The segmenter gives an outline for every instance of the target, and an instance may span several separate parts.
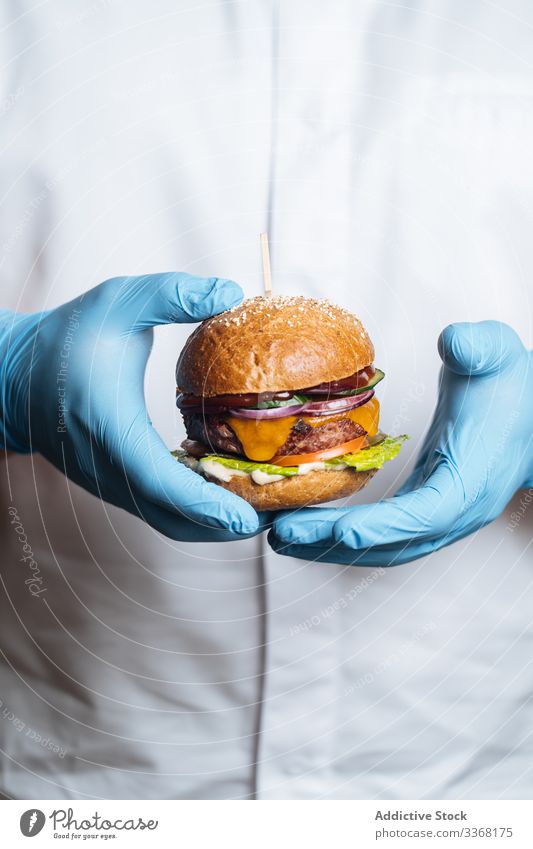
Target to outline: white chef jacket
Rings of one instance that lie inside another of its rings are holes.
[[[392,493],[412,467],[436,399],[438,333],[448,322],[495,318],[511,323],[532,348],[533,97],[533,6],[525,0],[412,2],[220,0],[205,4],[163,1],[4,2],[0,39],[1,168],[0,267],[3,305],[27,312],[55,306],[110,276],[172,270],[236,278],[250,296],[262,291],[258,232],[270,232],[275,292],[330,297],[361,316],[376,346],[376,364],[388,374],[379,388],[383,429],[412,435],[402,452],[354,501],[365,502]],[[320,564],[276,556],[261,538],[224,545],[175,543],[119,509],[106,505],[68,481],[41,457],[18,455],[3,463],[0,496],[2,607],[0,622],[0,793],[13,798],[530,798],[533,790],[533,578],[531,548],[533,514],[521,493],[493,525],[427,558],[388,570]],[[159,328],[146,379],[149,412],[170,448],[184,437],[174,406],[174,363],[190,327]],[[32,597],[10,507],[15,509],[47,591]]]

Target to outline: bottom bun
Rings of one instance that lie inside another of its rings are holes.
[[[345,469],[337,471],[313,471],[304,475],[288,477],[281,481],[260,485],[256,484],[250,477],[234,476],[226,483],[206,475],[207,479],[231,491],[248,502],[258,511],[276,510],[303,507],[331,501],[348,496],[366,486],[377,470],[359,472],[352,469]]]

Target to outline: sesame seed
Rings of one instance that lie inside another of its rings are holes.
[[[279,311],[288,308],[292,309],[291,321],[286,324],[291,327],[304,327],[308,310],[319,312],[331,322],[335,322],[340,318],[359,323],[355,316],[343,307],[337,305],[326,299],[308,298],[298,295],[279,295],[271,297],[258,296],[248,299],[219,315],[208,320],[211,326],[235,327],[239,328],[248,321],[256,319],[260,321],[274,319]],[[356,330],[361,333],[359,325]],[[364,331],[362,338],[366,338]]]

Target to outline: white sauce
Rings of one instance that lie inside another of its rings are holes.
[[[200,467],[203,472],[208,474],[212,477],[228,483],[233,476],[246,476],[249,474],[240,470],[229,468],[218,462],[210,459],[202,459],[199,464]]]
[[[252,479],[256,484],[263,485],[271,483],[278,481],[283,480],[285,476],[281,475],[273,474],[269,474],[264,472],[260,470],[254,470],[251,474]]]
[[[325,470],[326,466],[323,462],[317,461],[319,462],[306,463],[308,464],[302,464],[298,466],[298,475],[304,475],[309,473],[313,471],[321,471]]]
[[[184,464],[196,471],[203,472],[211,477],[225,482],[229,482],[233,476],[247,477],[251,476],[252,480],[257,484],[261,486],[283,480],[287,476],[275,474],[269,474],[259,470],[255,470],[250,473],[227,467],[216,461],[208,458],[198,461],[191,457],[179,458]],[[340,463],[333,466],[327,465],[323,462],[315,462],[313,463],[303,464],[298,467],[298,475],[304,475],[314,471],[335,471],[347,468],[346,464]]]
[[[333,465],[327,465],[325,462],[313,462],[315,463],[301,464],[298,468],[298,475],[304,475],[310,472],[315,471],[332,471],[341,470],[346,468],[346,464],[340,463]]]

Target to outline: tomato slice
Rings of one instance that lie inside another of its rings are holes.
[[[307,392],[314,394],[322,392],[327,395],[330,396],[342,391],[357,389],[365,386],[375,376],[375,369],[373,365],[370,365],[365,368],[345,378],[334,381],[326,382],[300,390],[303,395]]]
[[[268,462],[272,465],[285,466],[292,466],[323,461],[349,453],[352,453],[368,446],[366,436],[362,436],[334,447],[317,452],[297,455],[286,455],[276,456]]]
[[[207,397],[193,395],[181,392],[177,387],[176,392],[176,405],[181,409],[188,412],[204,411],[208,413],[216,411],[217,412],[227,408],[254,407],[264,401],[286,401],[292,398],[295,393],[290,391],[271,392],[240,394],[231,394]]]

